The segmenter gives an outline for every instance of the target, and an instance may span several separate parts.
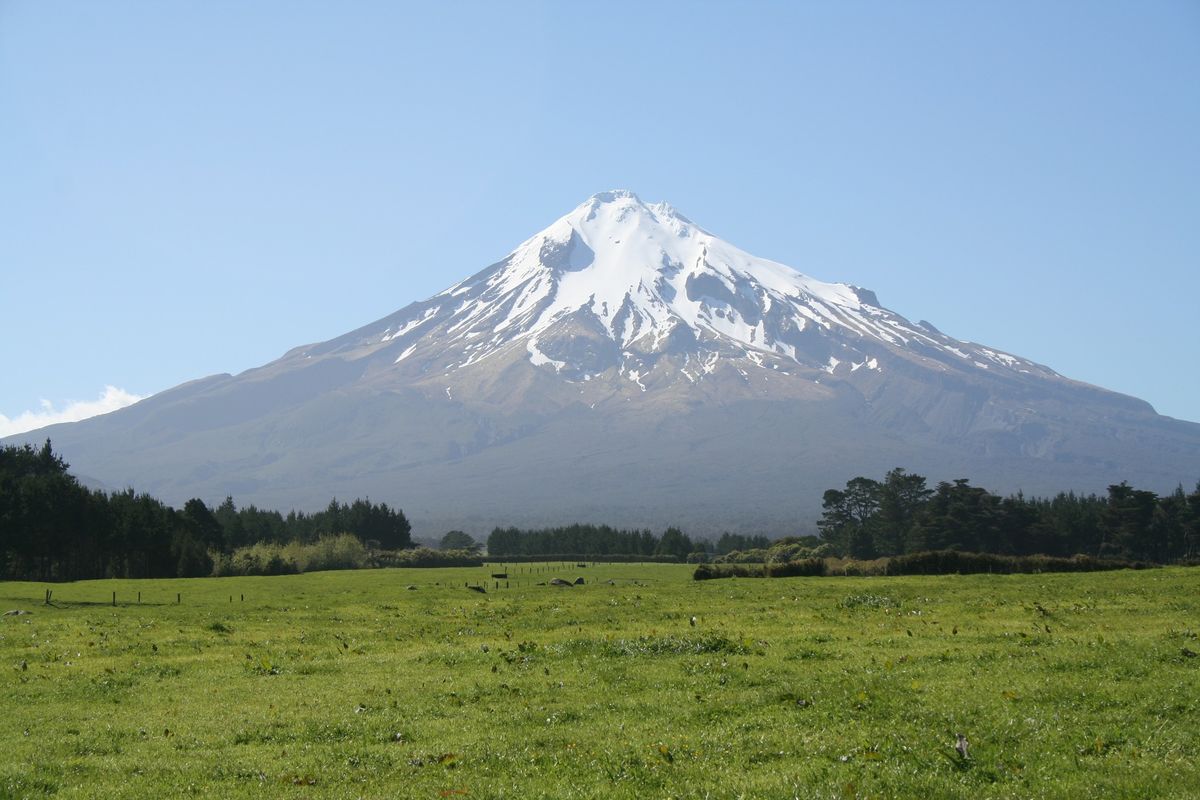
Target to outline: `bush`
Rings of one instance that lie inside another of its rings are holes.
[[[886,557],[872,560],[859,560],[848,558],[826,558],[826,567],[828,575],[860,577],[879,576],[891,574],[888,569],[891,559]]]
[[[484,560],[476,550],[438,550],[423,547],[403,550],[375,553],[374,562],[377,567],[473,567],[482,566]]]
[[[711,564],[701,564],[692,576],[697,580],[737,577],[853,576],[974,574],[985,573],[1005,574],[1055,572],[1086,572],[1123,569],[1143,569],[1155,566],[1146,562],[1112,559],[1102,559],[1081,555],[1068,558],[1039,555],[1031,556],[1013,556],[948,550],[922,552],[887,558],[869,560],[811,557],[784,562],[768,561],[760,566],[753,563],[721,563],[719,558]],[[745,556],[754,551],[746,551],[732,556]]]
[[[972,574],[985,573],[1009,574],[1051,572],[1087,572],[1123,569],[1143,569],[1153,566],[1145,562],[1116,559],[1101,559],[1083,555],[1077,555],[1069,558],[1041,555],[1015,556],[947,550],[922,552],[896,556],[888,561],[887,574],[896,575]]]
[[[824,559],[818,558],[807,558],[802,560],[791,561],[784,563],[768,563],[765,567],[765,572],[768,577],[826,576],[826,563]]]
[[[283,545],[271,542],[262,542],[236,549],[231,554],[214,554],[213,576],[261,575],[276,575],[325,570],[346,569],[356,569],[368,566],[367,549],[357,537],[344,533],[332,536],[323,536],[315,542],[308,544],[293,542]]]
[[[742,551],[732,551],[726,554],[718,556],[713,559],[713,563],[726,564],[759,564],[766,563],[769,557],[769,551],[766,549],[760,549],[756,548]]]
[[[494,555],[489,553],[485,559],[491,563],[546,563],[559,562],[584,563],[681,563],[681,557],[674,555],[619,554],[615,553],[604,554],[589,553],[523,554]]]
[[[356,537],[350,534],[344,533],[332,536],[322,536],[314,543],[305,545],[295,542],[290,543],[283,548],[282,559],[294,563],[299,572],[362,568],[368,566],[368,552],[364,544]]]
[[[726,564],[700,564],[693,574],[694,580],[703,580],[738,577],[760,578],[765,576],[763,567],[758,565]]]
[[[769,548],[757,548],[731,552],[714,558],[713,563],[785,563],[824,558],[834,555],[834,549],[830,544],[826,543],[813,547],[795,537],[775,541]]]
[[[774,545],[768,550],[766,559],[767,563],[781,564],[800,561],[811,557],[812,549],[801,544],[789,543],[790,544]]]

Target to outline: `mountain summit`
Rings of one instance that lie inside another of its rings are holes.
[[[1058,377],[1051,370],[1015,356],[951,339],[928,324],[915,324],[881,307],[873,292],[850,285],[821,282],[781,264],[752,256],[701,228],[666,203],[647,204],[629,190],[599,193],[527,240],[499,262],[435,296],[328,344],[292,352],[303,358],[336,354],[395,356],[387,363],[414,367],[404,372],[420,375],[435,370],[446,376],[516,351],[535,366],[547,367],[568,381],[615,377],[647,390],[647,378],[658,384],[704,380],[724,358],[748,370],[770,369],[785,375],[814,371],[838,377],[861,369],[880,370],[880,356],[901,354],[939,372],[963,368]]]
[[[612,363],[573,359],[566,352],[562,361],[546,356],[538,343],[555,341],[557,330],[575,322],[608,339],[623,358],[637,362],[644,356],[663,352],[670,345],[706,343],[695,350],[714,353],[731,347],[749,353],[778,355],[804,363],[809,327],[844,328],[889,338],[853,287],[820,282],[775,263],[753,257],[699,227],[664,203],[647,205],[631,192],[615,191],[596,195],[521,245],[502,262],[432,299],[437,304],[421,312],[434,321],[440,312],[455,321],[456,334],[444,339],[449,344],[470,347],[474,361],[493,354],[515,340],[523,341],[533,364],[549,364],[572,375],[590,375],[611,367]],[[494,333],[484,343],[468,342],[486,329]],[[397,330],[406,332],[414,320],[406,319]]]
[[[422,532],[457,527],[483,533],[492,525],[603,521],[624,525],[684,524],[699,533],[729,530],[780,533],[812,529],[823,490],[858,474],[877,475],[901,465],[939,480],[967,476],[993,489],[1044,493],[1067,489],[1097,491],[1122,480],[1162,490],[1200,478],[1200,426],[1160,417],[1144,402],[1065,378],[1049,368],[993,348],[957,340],[882,307],[873,292],[848,284],[823,282],[730,245],[664,203],[647,204],[629,190],[596,194],[495,263],[443,292],[331,341],[296,348],[276,361],[236,376],[218,375],[183,385],[109,415],[13,438],[32,441],[48,435],[80,472],[110,486],[134,485],[177,503],[194,496],[282,507],[318,507],[332,496],[369,496],[403,507]]]

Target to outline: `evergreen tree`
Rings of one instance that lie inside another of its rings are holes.
[[[220,523],[212,512],[207,507],[203,501],[197,498],[193,498],[185,503],[182,515],[185,532],[189,535],[202,547],[206,550],[221,552],[225,549],[224,532]]]
[[[1190,508],[1182,486],[1178,486],[1174,492],[1158,499],[1151,522],[1151,533],[1152,551],[1147,557],[1159,562],[1184,558],[1187,550],[1187,537]]]
[[[477,551],[482,546],[469,535],[462,531],[455,530],[446,533],[441,539],[439,543],[440,550],[462,550]]]
[[[913,534],[914,550],[930,550],[953,549],[968,551],[979,551],[981,546],[996,541],[995,520],[996,498],[980,488],[970,486],[969,481],[961,478],[951,482],[940,482],[919,516]]]
[[[1195,490],[1186,497],[1188,509],[1184,525],[1183,550],[1179,557],[1186,559],[1193,559],[1200,558],[1200,483],[1198,483]]]
[[[871,479],[859,476],[848,481],[844,491],[829,489],[823,495],[824,514],[818,524],[823,538],[830,543],[840,552],[858,558],[873,558],[875,554],[874,538],[875,516],[879,509],[880,483]]]
[[[1108,486],[1108,502],[1100,520],[1104,536],[1100,555],[1131,558],[1154,558],[1158,548],[1154,539],[1153,525],[1157,495],[1149,491],[1133,489],[1124,481],[1119,484]]]
[[[669,555],[684,559],[691,553],[695,551],[695,547],[691,539],[676,527],[669,527],[659,541],[654,555]]]
[[[492,531],[487,540],[487,547],[490,557],[499,557],[522,555],[520,531],[512,527],[504,529],[497,527]]]
[[[231,496],[227,496],[223,502],[212,512],[222,530],[223,538],[226,548],[230,550],[252,544],[260,539],[249,539],[246,534],[245,525],[242,514],[238,511]]]
[[[875,548],[879,555],[893,555],[907,552],[911,534],[917,514],[932,492],[926,485],[926,479],[922,476],[906,472],[904,468],[896,468],[888,472],[882,484],[878,485],[876,496],[878,504],[877,519],[874,525],[875,535]]]

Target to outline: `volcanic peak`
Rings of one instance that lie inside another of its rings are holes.
[[[921,360],[938,368],[1050,371],[1019,358],[954,340],[930,327],[918,325],[880,306],[873,292],[847,284],[823,282],[779,263],[753,256],[700,227],[665,202],[647,204],[631,191],[619,189],[596,194],[515,248],[504,259],[443,292],[356,333],[359,347],[388,343],[394,362],[451,372],[508,352],[521,352],[534,367],[577,377],[595,376],[612,367],[625,376],[629,360],[656,354],[677,356],[676,369],[684,362],[712,364],[714,358],[737,358],[739,370],[802,368],[815,380],[864,367],[878,371],[892,355]],[[587,359],[571,355],[586,350]]]

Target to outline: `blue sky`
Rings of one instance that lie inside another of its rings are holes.
[[[872,287],[887,307],[955,335],[1032,358],[1074,378],[1144,398],[1168,415],[1200,421],[1200,371],[1195,367],[1200,265],[1200,4],[1187,0],[1139,3],[539,3],[77,2],[0,0],[0,415],[13,419],[49,401],[59,412],[72,401],[149,394],[200,376],[255,367],[298,345],[333,337],[437,292],[496,259],[596,191],[624,186],[650,201],[666,200],[727,241],[820,278]]]

